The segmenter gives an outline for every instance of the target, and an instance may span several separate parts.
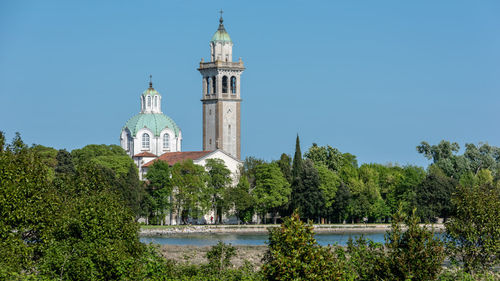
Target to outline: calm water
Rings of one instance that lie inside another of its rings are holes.
[[[155,237],[141,237],[141,242],[146,243],[151,243],[165,245],[183,245],[206,246],[215,245],[220,240],[226,243],[230,243],[233,245],[266,245],[268,237],[267,233],[226,234],[218,234],[205,233],[201,234],[173,234]],[[346,245],[350,236],[354,239],[362,235],[360,232],[343,232],[341,233],[324,233],[316,234],[315,237],[320,245],[337,244],[342,246]],[[364,233],[365,238],[373,240],[375,242],[384,242],[384,232],[379,233]]]

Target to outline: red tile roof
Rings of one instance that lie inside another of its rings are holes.
[[[156,159],[147,163],[142,166],[144,167],[148,167],[158,160],[166,161],[169,165],[173,165],[179,162],[181,162],[187,160],[187,159],[196,160],[212,152],[213,151],[189,151],[187,152],[168,152],[163,154]]]
[[[142,152],[140,153],[133,156],[135,157],[156,157],[156,155],[149,152]]]

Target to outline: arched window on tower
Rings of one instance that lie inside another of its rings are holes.
[[[228,78],[227,76],[223,76],[222,81],[222,93],[228,93]]]
[[[149,95],[147,98],[147,105],[149,109],[151,106],[151,98]]]
[[[163,147],[164,149],[168,149],[170,146],[170,137],[168,133],[165,133],[163,136]]]
[[[208,77],[206,77],[206,95],[209,95],[211,92],[211,85],[210,80],[212,80]]]
[[[154,107],[157,108],[158,104],[158,98],[156,95],[154,98]]]
[[[236,78],[237,77],[233,76],[231,78],[230,88],[231,86],[231,92],[234,96],[236,93]]]
[[[216,78],[214,75],[212,78],[212,89],[211,93],[214,94],[216,93]]]
[[[150,147],[150,138],[149,134],[145,133],[142,136],[142,148],[145,149],[149,149]]]

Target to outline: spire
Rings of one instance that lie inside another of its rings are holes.
[[[219,21],[220,23],[218,29],[220,31],[224,31],[224,32],[226,31],[224,26],[223,23],[223,18],[222,13],[223,15],[223,10],[221,9],[219,13],[220,13],[220,17]]]
[[[150,79],[149,84],[149,88],[152,89],[153,88],[152,85],[152,75],[149,76]]]

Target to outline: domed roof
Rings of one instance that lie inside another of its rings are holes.
[[[225,28],[223,24],[223,20],[221,16],[220,21],[220,23],[218,29],[211,39],[211,42],[221,41],[224,42],[232,42],[230,37]]]
[[[150,96],[156,95],[160,95],[158,91],[157,91],[153,88],[152,87],[151,83],[150,85],[151,86],[142,93],[143,96],[148,95],[152,95]]]
[[[167,127],[173,131],[174,131],[176,137],[180,136],[179,135],[180,129],[173,120],[169,117],[163,114],[159,113],[139,113],[128,120],[125,125],[123,129],[128,128],[134,138],[138,131],[143,128],[147,128],[153,132],[155,136],[160,136],[161,131]]]

